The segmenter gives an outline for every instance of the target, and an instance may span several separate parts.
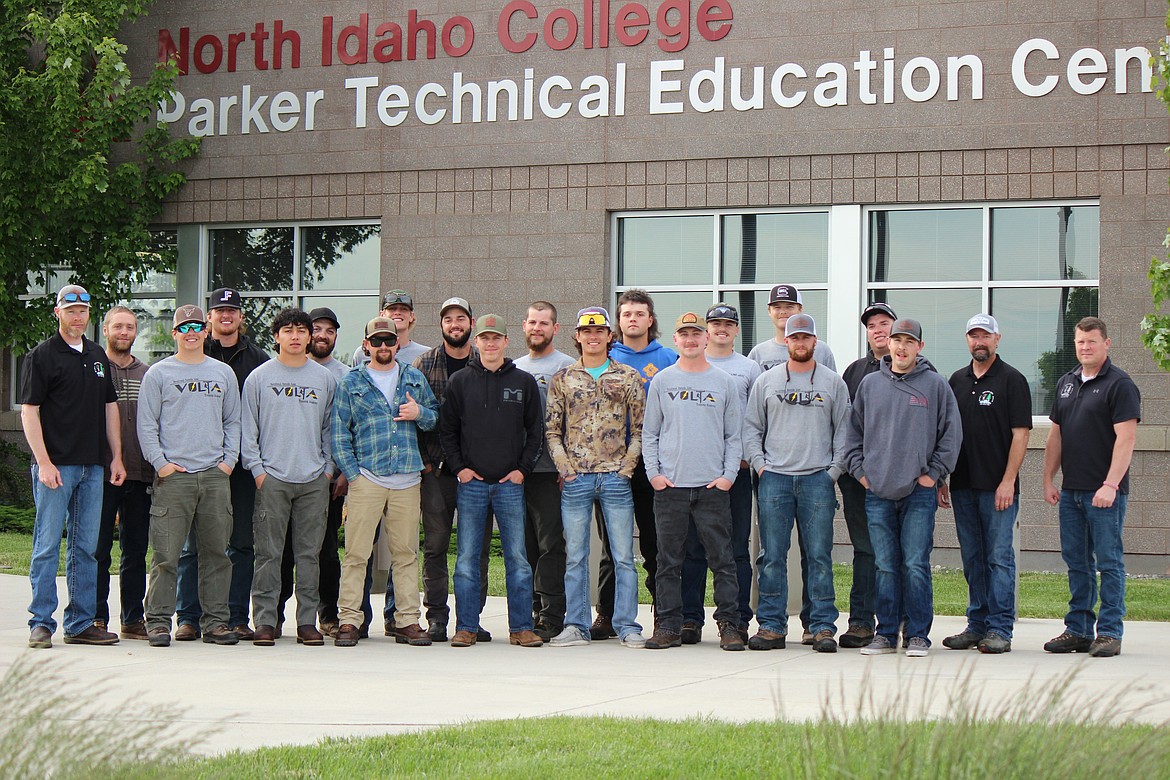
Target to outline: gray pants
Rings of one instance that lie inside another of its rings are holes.
[[[170,631],[175,608],[178,560],[186,538],[193,528],[200,561],[198,569],[198,593],[203,612],[200,621],[202,631],[206,633],[220,626],[227,627],[228,615],[227,601],[232,567],[226,553],[232,525],[229,477],[216,466],[205,471],[192,473],[178,472],[154,482],[150,516],[150,542],[153,552],[145,611],[149,630],[159,628]]]
[[[297,598],[297,626],[315,626],[319,601],[319,559],[325,528],[329,497],[329,479],[323,473],[313,480],[302,484],[283,482],[268,474],[258,492],[253,524],[255,552],[255,571],[252,583],[253,618],[255,626],[276,626],[277,606],[281,585],[281,564],[291,520],[292,546],[295,563],[295,590]]]

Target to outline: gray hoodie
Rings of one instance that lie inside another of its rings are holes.
[[[945,478],[955,467],[962,442],[962,427],[956,400],[946,379],[931,369],[925,358],[919,356],[914,368],[905,376],[892,372],[890,356],[882,358],[880,372],[867,375],[860,384],[853,405],[846,445],[846,462],[849,473],[860,481],[864,477],[873,493],[882,499],[897,500],[910,494],[918,477],[928,475],[937,482]]]

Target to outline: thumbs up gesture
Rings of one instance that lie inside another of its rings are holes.
[[[420,407],[412,397],[408,391],[406,394],[407,402],[399,405],[398,415],[393,419],[396,421],[412,421],[417,420],[420,414]]]

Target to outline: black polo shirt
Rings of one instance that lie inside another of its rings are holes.
[[[106,353],[99,345],[84,337],[80,353],[69,346],[58,332],[35,347],[24,360],[20,403],[39,406],[42,433],[49,458],[56,465],[93,465],[107,463],[109,456],[106,435],[106,403],[116,403],[117,395]]]
[[[1082,380],[1081,366],[1063,376],[1058,382],[1050,419],[1060,427],[1062,446],[1061,466],[1064,489],[1091,491],[1099,489],[1107,476],[1116,439],[1115,424],[1131,420],[1140,421],[1140,392],[1128,374],[1106,359],[1099,374],[1087,382]],[[1129,493],[1128,468],[1119,485],[1119,493]]]
[[[1027,381],[1021,373],[997,356],[984,375],[977,379],[970,364],[951,375],[949,382],[957,401],[963,428],[963,441],[955,470],[951,477],[951,487],[957,489],[996,490],[1003,479],[1011,445],[1013,428],[1032,428],[1032,411],[1030,391]],[[1017,475],[1014,492],[1019,493],[1019,480]]]

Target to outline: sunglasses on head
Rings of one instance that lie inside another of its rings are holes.
[[[385,346],[396,346],[398,338],[395,334],[384,334],[382,335],[372,335],[367,338],[371,346],[377,348]]]
[[[412,308],[412,298],[406,291],[400,290],[394,290],[387,293],[383,300],[383,306],[386,307],[397,304],[403,304]]]
[[[205,327],[205,324],[201,322],[190,322],[179,325],[176,329],[177,331],[184,334],[189,333],[198,333],[203,331]]]
[[[60,297],[60,303],[89,303],[92,296],[88,293],[68,292]]]

